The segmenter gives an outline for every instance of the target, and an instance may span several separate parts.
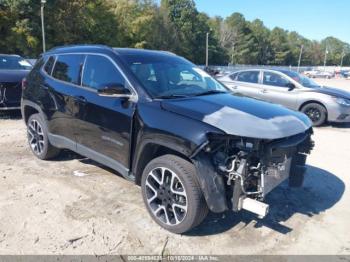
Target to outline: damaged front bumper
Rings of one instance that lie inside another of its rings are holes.
[[[313,132],[311,128],[303,133],[289,137],[275,140],[267,140],[237,137],[236,136],[210,135],[207,143],[200,148],[195,154],[192,159],[196,167],[202,190],[210,210],[214,212],[222,212],[229,209],[236,211],[245,209],[257,214],[262,217],[268,212],[268,205],[261,202],[267,194],[284,181],[288,179],[290,186],[301,186],[304,178],[306,158],[314,146],[311,137]]]

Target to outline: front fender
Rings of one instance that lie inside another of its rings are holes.
[[[170,150],[169,152],[180,156],[194,164],[200,186],[209,208],[213,212],[224,212],[227,208],[227,204],[224,184],[223,179],[216,171],[212,164],[209,156],[202,151],[202,145],[206,144],[208,140],[208,133],[224,134],[221,130],[202,122],[161,109],[158,103],[144,103],[139,105],[135,115],[133,129],[133,145],[131,167],[132,173],[135,175],[136,183],[139,184],[141,174],[146,164],[153,159],[152,154],[155,153],[144,149],[151,144],[156,146],[158,145]],[[146,160],[143,158],[146,154]]]

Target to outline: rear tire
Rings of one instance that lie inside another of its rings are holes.
[[[187,161],[175,155],[165,155],[152,160],[146,167],[143,172],[141,184],[143,199],[148,211],[157,224],[171,232],[179,234],[186,232],[200,224],[204,220],[208,213],[208,209],[197,179],[194,165]]]
[[[57,148],[51,145],[48,138],[48,134],[46,124],[41,115],[39,114],[34,114],[29,117],[27,124],[27,135],[29,146],[33,154],[40,159],[45,160],[51,159],[55,157],[60,153],[60,149]]]
[[[313,124],[313,126],[320,126],[324,124],[326,122],[327,118],[327,111],[325,107],[320,104],[316,103],[308,103],[302,107],[301,111],[309,117]]]

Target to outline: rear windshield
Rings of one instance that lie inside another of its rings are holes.
[[[16,56],[0,56],[0,70],[30,70],[32,67],[30,63],[24,59],[20,57]]]

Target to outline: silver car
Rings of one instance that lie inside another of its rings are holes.
[[[334,73],[322,70],[310,70],[312,71],[307,71],[303,72],[304,75],[310,78],[325,78],[329,79],[334,77]]]
[[[320,86],[310,79],[295,72],[286,70],[279,70],[251,69],[234,72],[219,78],[218,79],[234,92],[268,102],[280,104],[288,108],[305,113],[312,121],[314,126],[319,126],[323,124],[327,121],[332,122],[350,122],[350,92],[344,91],[339,89]]]

